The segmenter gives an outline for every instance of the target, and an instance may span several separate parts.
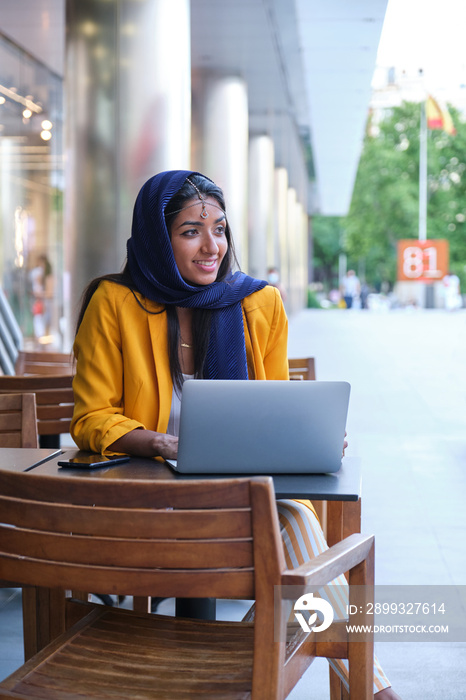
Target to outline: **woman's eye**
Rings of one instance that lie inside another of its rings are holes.
[[[216,228],[215,232],[217,235],[221,235],[225,234],[225,228],[224,226],[220,226]]]
[[[188,237],[196,236],[197,232],[195,229],[190,229],[190,230],[183,231],[181,235]]]

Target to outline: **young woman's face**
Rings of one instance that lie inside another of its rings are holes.
[[[226,236],[226,220],[223,212],[214,198],[210,197],[205,197],[205,209],[209,215],[205,218],[201,218],[202,202],[196,197],[187,203],[184,208],[173,220],[170,232],[171,242],[176,263],[180,273],[184,280],[193,285],[208,285],[216,280],[221,263],[228,249],[228,242]]]

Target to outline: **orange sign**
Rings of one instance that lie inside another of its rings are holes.
[[[397,279],[400,281],[413,281],[432,282],[440,280],[448,273],[449,259],[449,245],[446,239],[429,240],[421,241],[414,239],[403,239],[398,242],[398,272]]]

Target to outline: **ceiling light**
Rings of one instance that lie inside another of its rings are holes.
[[[43,120],[41,124],[42,129],[46,130],[50,130],[52,127],[53,126],[51,121],[46,119],[47,120]]]
[[[30,109],[33,112],[40,113],[43,111],[41,105],[34,103],[34,101],[17,94],[17,88],[8,88],[5,86],[0,84],[0,93],[2,96],[3,103],[5,100],[5,96],[12,100],[21,104],[26,108]]]
[[[51,139],[52,135],[50,131],[43,129],[45,130],[41,131],[40,136],[44,141],[47,141]]]
[[[24,109],[22,114],[25,119],[29,119],[32,115],[32,111],[28,108]]]

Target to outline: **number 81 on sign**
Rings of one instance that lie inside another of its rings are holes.
[[[399,281],[413,281],[432,282],[440,280],[448,273],[449,257],[449,252],[448,241],[445,239],[440,239],[420,241],[415,239],[403,239],[398,242],[398,254],[397,258],[398,266],[398,273],[397,277]]]

